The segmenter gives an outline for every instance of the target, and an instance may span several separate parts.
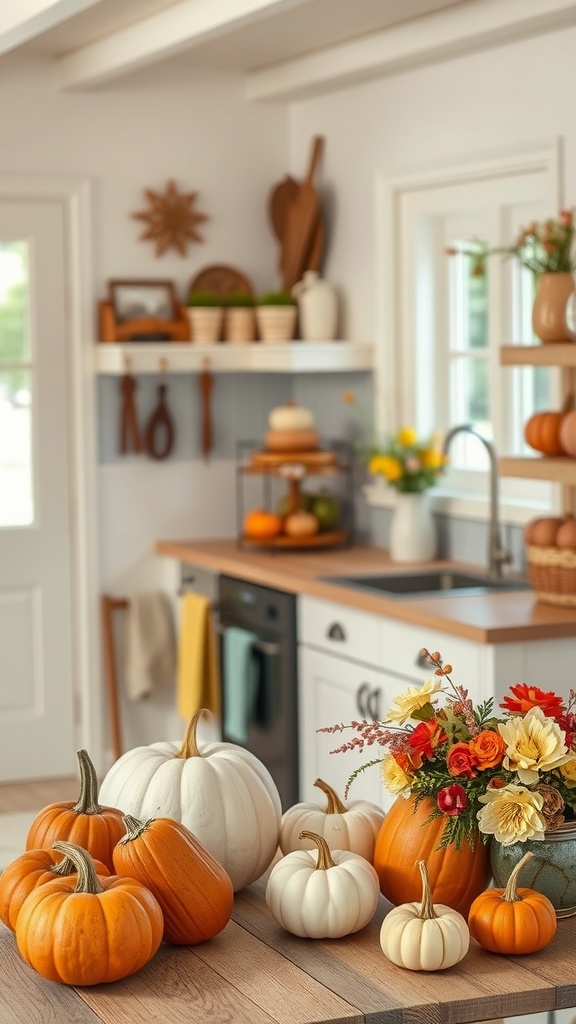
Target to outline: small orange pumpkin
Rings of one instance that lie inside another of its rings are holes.
[[[126,833],[114,850],[114,865],[119,874],[135,878],[153,893],[161,907],[164,917],[163,940],[171,944],[192,945],[205,941],[220,932],[230,919],[234,903],[233,883],[222,865],[200,844],[186,827],[173,819],[161,818],[140,821],[130,816],[124,816]]]
[[[560,440],[560,434],[562,423],[566,414],[565,410],[559,411],[546,411],[534,413],[525,424],[524,437],[528,445],[535,450],[549,456],[555,456],[563,454],[564,450]]]
[[[16,924],[16,939],[19,951],[28,964],[46,979],[76,986],[94,985],[116,981],[136,972],[150,960],[162,941],[163,919],[159,904],[151,892],[134,879],[116,876],[98,877],[90,854],[75,844],[57,841],[53,848],[74,862],[78,876],[53,880],[34,890],[22,905]]]
[[[488,889],[475,899],[470,909],[468,922],[471,935],[484,948],[492,952],[509,955],[525,954],[535,952],[545,947],[552,940],[557,928],[557,920],[553,904],[545,895],[529,888],[517,888],[518,875],[533,855],[529,850],[515,866],[510,875],[505,889],[499,888]]]
[[[417,861],[425,860],[434,903],[444,904],[466,916],[473,901],[489,884],[491,873],[488,847],[483,844],[479,835],[473,848],[464,840],[459,851],[452,845],[438,850],[445,824],[444,815],[427,822],[436,804],[426,796],[416,805],[415,798],[398,797],[387,813],[377,836],[374,857],[374,866],[379,877],[381,893],[396,906],[406,903],[418,902],[421,896],[421,880]]]
[[[76,865],[66,856],[63,860],[51,850],[33,850],[23,854],[10,863],[0,875],[0,919],[14,932],[19,911],[27,896],[36,888],[57,878],[67,878],[71,881],[76,872]],[[94,860],[97,875],[109,876],[110,872],[107,866],[100,861]]]
[[[249,538],[262,540],[274,538],[282,532],[283,526],[283,521],[282,517],[274,513],[265,511],[264,509],[255,509],[247,513],[244,519],[244,533]]]
[[[97,803],[98,784],[95,769],[86,751],[81,749],[77,753],[80,772],[80,794],[77,802],[59,802],[48,805],[40,811],[33,821],[27,836],[26,850],[52,849],[55,841],[62,840],[77,844],[89,852],[91,856],[101,861],[113,870],[112,852],[116,844],[124,834],[123,814],[119,809],[101,806]]]
[[[576,409],[566,413],[562,421],[559,434],[559,438],[563,452],[573,457],[576,456]]]

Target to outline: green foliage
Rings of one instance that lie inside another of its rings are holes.
[[[289,291],[281,290],[276,291],[269,291],[260,296],[257,301],[257,305],[262,306],[290,306],[295,304],[292,296]]]
[[[254,307],[255,301],[252,296],[241,292],[231,292],[226,299],[225,305],[229,308],[243,308],[247,307],[249,308]]]
[[[199,290],[190,292],[187,301],[187,305],[190,307],[218,307],[222,305],[222,302],[216,293],[208,290]]]

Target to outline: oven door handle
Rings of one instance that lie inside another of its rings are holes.
[[[252,645],[253,649],[257,650],[267,656],[278,656],[281,652],[281,648],[278,643],[260,640],[256,640]],[[221,635],[225,634],[227,627],[221,624],[216,627],[216,632]]]

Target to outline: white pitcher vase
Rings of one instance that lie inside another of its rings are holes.
[[[391,559],[396,562],[411,562],[428,561],[436,556],[437,536],[434,518],[431,510],[428,491],[414,493],[396,492],[396,501],[390,529],[389,542],[389,551]]]

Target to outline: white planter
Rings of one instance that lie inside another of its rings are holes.
[[[431,511],[428,492],[414,493],[397,492],[395,496],[395,508],[390,528],[389,551],[391,559],[396,562],[411,562],[428,561],[436,556],[437,536],[434,518]]]
[[[264,343],[288,342],[294,338],[298,310],[296,306],[272,306],[261,306],[256,308],[256,316],[260,340]]]
[[[187,311],[190,327],[191,342],[202,344],[212,344],[216,343],[220,340],[223,320],[223,308],[219,307],[207,307],[197,306],[195,307],[187,307]]]
[[[335,289],[325,281],[320,279],[317,271],[306,271],[301,281],[294,285],[292,292],[298,303],[300,337],[305,341],[312,341],[333,340],[337,335],[338,311],[337,295]]]
[[[227,307],[224,317],[224,341],[233,344],[243,344],[251,342],[255,340],[257,331],[256,324],[256,318],[254,309],[250,307]]]

